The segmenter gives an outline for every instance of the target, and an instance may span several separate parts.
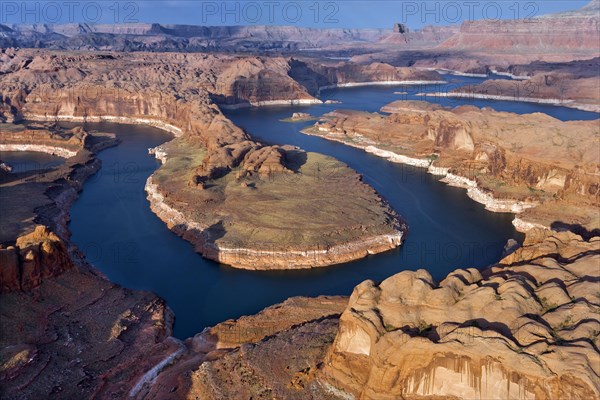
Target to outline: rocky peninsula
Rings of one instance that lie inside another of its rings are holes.
[[[543,114],[519,115],[469,106],[462,106],[451,109],[417,101],[396,101],[381,109],[390,115],[352,111],[338,111],[324,115],[313,127],[307,128],[303,132],[352,145],[395,162],[426,168],[429,173],[441,176],[443,181],[449,184],[466,188],[470,197],[483,204],[491,211],[520,213],[514,224],[523,231],[537,225],[548,227],[554,224],[580,226],[590,231],[600,228],[598,214],[600,161],[597,150],[598,134],[597,121],[583,121],[563,122]]]
[[[310,153],[288,146],[271,146],[252,152],[259,144],[247,143],[238,150],[244,160],[226,176],[209,179],[202,175],[203,165],[206,159],[206,149],[183,138],[178,138],[152,151],[165,163],[147,182],[146,187],[152,210],[175,232],[192,243],[204,257],[239,268],[250,269],[292,269],[316,267],[341,263],[391,249],[400,245],[405,227],[401,221],[370,187],[363,183],[358,175],[343,163],[316,153]],[[352,192],[351,200],[345,197]]]
[[[512,65],[507,68],[507,74],[520,77],[519,81],[499,80],[488,80],[478,85],[471,85],[445,93],[430,94],[436,96],[476,98],[531,102],[556,105],[589,111],[600,112],[600,101],[598,95],[600,88],[596,72],[600,66],[600,58],[596,57],[592,59],[558,63],[546,62],[538,62],[525,65]]]
[[[355,172],[332,159],[284,146],[266,146],[256,142],[222,115],[219,107],[320,101],[315,96],[322,87],[353,83],[440,80],[439,74],[377,63],[364,66],[346,63],[330,66],[288,58],[270,58],[199,54],[166,54],[160,58],[145,53],[127,54],[78,53],[7,49],[2,53],[7,73],[2,76],[2,120],[17,121],[23,118],[50,121],[92,122],[103,121],[152,125],[168,131],[179,137],[156,152],[167,162],[148,182],[147,189],[152,208],[174,231],[193,243],[205,257],[242,268],[259,269],[304,268],[337,264],[400,246],[405,225],[373,190],[363,183]],[[351,190],[357,202],[348,202],[347,190]],[[177,179],[164,178],[177,170]],[[200,209],[185,204],[204,204]],[[269,209],[252,209],[267,204]]]
[[[544,85],[542,99],[556,99],[555,73],[569,75],[583,91],[572,90],[565,97],[587,106],[595,104],[586,85],[585,61],[597,57],[598,0],[579,11],[525,21],[478,21],[411,32],[402,25],[396,32],[343,30],[324,30],[258,27],[201,27],[136,24],[120,26],[60,25],[0,26],[0,144],[4,149],[46,151],[67,158],[59,167],[15,174],[0,168],[2,203],[0,253],[0,397],[8,399],[72,398],[203,399],[242,398],[265,399],[443,399],[447,398],[600,399],[600,322],[599,273],[597,121],[564,123],[540,114],[521,116],[470,107],[445,109],[418,103],[396,103],[384,108],[390,116],[342,111],[327,116],[312,133],[366,149],[391,160],[423,167],[454,184],[468,187],[468,194],[496,211],[521,212],[515,223],[527,232],[524,244],[490,267],[479,271],[466,264],[438,282],[425,269],[401,272],[379,282],[368,280],[358,285],[350,297],[291,298],[253,315],[223,322],[183,341],[172,338],[173,314],[164,301],[152,293],[125,289],[106,280],[69,241],[68,211],[86,179],[101,168],[95,152],[117,143],[115,136],[88,131],[86,122],[101,121],[154,125],[170,132],[177,138],[151,151],[164,164],[146,184],[153,208],[174,229],[215,259],[240,256],[226,249],[244,249],[244,262],[281,263],[279,249],[323,255],[316,243],[362,243],[322,257],[327,263],[364,255],[381,244],[368,239],[403,232],[402,222],[357,174],[336,160],[287,146],[268,146],[256,142],[224,117],[219,107],[313,103],[322,87],[444,80],[435,68],[482,75],[492,71],[524,77]],[[370,209],[347,224],[336,214],[330,227],[318,220],[320,207],[345,211],[348,187],[359,197],[357,207]],[[149,50],[245,51],[248,55],[117,52]],[[287,55],[310,46],[314,58],[257,55],[273,48]],[[353,62],[321,62],[320,47],[329,54],[353,57]],[[278,204],[266,210],[240,206],[257,199]],[[88,51],[17,50],[6,46],[26,46]],[[68,131],[57,127],[59,121],[81,122],[83,127]],[[15,124],[27,118],[48,121],[48,126]],[[315,204],[309,190],[322,191],[326,204]],[[277,196],[293,196],[304,187],[304,195],[283,202]],[[327,227],[327,238],[314,234],[319,225]],[[247,239],[261,246],[248,253]],[[303,243],[303,249],[287,247],[290,241]],[[303,260],[293,255],[294,267]]]

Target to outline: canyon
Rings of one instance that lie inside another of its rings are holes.
[[[440,80],[438,73],[378,64],[360,66],[345,64],[333,67],[303,62],[292,58],[261,58],[253,57],[170,54],[159,60],[149,54],[55,54],[34,50],[9,50],[3,52],[6,74],[2,76],[3,120],[17,121],[23,118],[50,122],[67,121],[109,121],[151,125],[168,130],[179,138],[160,149],[165,165],[148,183],[147,188],[153,209],[174,231],[193,243],[205,257],[238,267],[253,269],[304,268],[336,264],[394,248],[401,243],[405,225],[375,192],[362,183],[358,175],[335,161],[285,146],[268,146],[257,143],[223,116],[214,101],[224,107],[268,103],[319,102],[314,96],[322,86],[374,81],[391,81]],[[270,216],[251,208],[258,198],[270,199],[283,207]],[[319,168],[332,168],[338,171],[336,185],[319,178]],[[215,204],[213,212],[206,208],[203,215],[191,215],[195,210],[184,205],[198,203]],[[351,188],[360,203],[347,203],[340,187]],[[334,221],[330,209],[350,209],[347,215]],[[172,74],[170,64],[179,64],[177,74]],[[183,149],[194,150],[193,161]],[[178,179],[170,179],[168,173],[177,173]],[[294,227],[282,235],[285,226]],[[226,202],[227,198],[246,200]],[[102,85],[94,83],[102,76]],[[252,237],[259,230],[261,237]]]
[[[563,74],[556,74],[552,79],[561,81],[561,87],[568,88],[571,84],[572,77],[567,76],[575,71],[577,67],[563,69],[568,63],[594,59],[598,56],[597,38],[598,34],[600,2],[593,0],[579,10],[543,15],[532,15],[528,18],[494,19],[486,19],[465,21],[448,37],[441,42],[431,41],[428,45],[412,49],[390,46],[352,55],[351,61],[358,63],[369,63],[375,60],[398,66],[410,66],[418,68],[447,70],[480,75],[495,72],[512,74],[511,71],[521,69],[524,65],[544,63],[564,63],[562,70]],[[586,86],[581,83],[580,88],[587,92]],[[587,81],[597,87],[597,82]],[[525,73],[525,77],[531,77],[531,73]],[[551,70],[547,72],[550,76],[554,75]],[[571,97],[564,96],[558,98],[567,99]],[[587,69],[588,73],[595,69]]]
[[[303,132],[351,145],[392,161],[426,168],[430,174],[441,176],[443,181],[455,186],[467,188],[469,196],[493,211],[520,213],[515,225],[524,230],[533,226],[549,227],[553,224],[578,225],[591,232],[600,228],[598,217],[598,196],[600,160],[597,153],[598,133],[597,121],[577,121],[563,122],[542,114],[517,115],[469,106],[459,106],[452,109],[417,101],[397,101],[382,107],[383,114],[352,111],[337,111],[322,116],[321,120]]]
[[[91,128],[93,122],[112,122],[161,128],[174,138],[148,150],[162,163],[144,184],[150,207],[165,224],[207,258],[245,270],[299,269],[329,266],[398,248],[407,234],[407,223],[353,168],[331,157],[288,145],[260,143],[226,117],[221,110],[270,105],[321,104],[326,89],[367,85],[441,83],[453,74],[504,74],[519,80],[491,80],[436,95],[545,102],[598,112],[598,0],[580,10],[536,18],[532,21],[471,21],[459,27],[429,27],[419,31],[316,29],[280,27],[201,27],[152,24],[110,25],[0,25],[0,151],[37,151],[65,158],[59,166],[16,173],[1,169],[0,278],[0,398],[72,398],[441,399],[447,398],[600,399],[600,299],[597,287],[600,279],[600,169],[598,120],[564,122],[541,113],[521,115],[471,106],[447,107],[419,101],[394,101],[375,113],[340,109],[325,115],[303,132],[359,148],[390,161],[419,167],[450,185],[466,188],[468,196],[492,211],[517,213],[513,224],[526,233],[524,243],[509,242],[501,259],[482,269],[465,264],[441,279],[432,278],[434,265],[419,265],[377,281],[369,279],[357,285],[350,296],[291,297],[258,313],[224,321],[181,341],[173,336],[174,314],[164,299],[148,291],[127,289],[109,281],[71,240],[69,210],[88,179],[101,170],[100,151],[120,144],[119,136]],[[308,122],[310,114],[298,114],[289,124]],[[352,57],[351,61],[326,60],[324,55]],[[50,49],[24,49],[8,47],[46,47]]]
[[[365,281],[356,287],[350,298],[295,298],[267,309],[258,315],[223,323],[187,341],[188,352],[146,388],[145,398],[163,398],[167,397],[216,399],[225,397],[333,399],[340,398],[388,399],[399,398],[489,398],[548,399],[561,398],[586,399],[599,397],[598,375],[599,305],[596,290],[600,244],[597,237],[589,240],[568,232],[554,233],[543,230],[530,231],[523,246],[487,270],[458,269],[440,282],[434,282],[426,270],[401,272],[379,283]],[[290,315],[288,326],[277,316]]]
[[[309,28],[296,26],[206,26],[131,23],[125,24],[14,24],[0,25],[0,46],[5,47],[36,47],[57,50],[151,51],[164,52],[172,51],[203,52],[234,52],[261,53],[270,52],[293,53],[322,53],[326,51],[330,54],[349,55],[359,52],[371,52],[375,49],[383,49],[393,46],[408,49],[418,49],[442,42],[458,31],[458,27],[447,27],[429,26],[421,30],[400,32],[386,29]]]

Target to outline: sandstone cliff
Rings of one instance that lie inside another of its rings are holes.
[[[114,135],[96,132],[90,133],[80,128],[65,130],[36,124],[26,125],[0,124],[0,150],[22,150],[47,152],[69,158],[64,163],[56,167],[13,173],[5,173],[0,176],[0,190],[2,194],[2,206],[0,212],[0,292],[21,290],[28,291],[39,286],[44,279],[57,276],[75,266],[69,250],[67,223],[69,219],[69,207],[87,178],[98,170],[99,162],[94,156],[94,152],[116,144]]]
[[[67,158],[75,156],[78,152],[84,148],[88,139],[88,134],[80,127],[64,132],[60,130],[52,131],[43,126],[32,127],[32,126],[25,127],[20,125],[6,124],[0,124],[0,150],[5,151],[20,151],[24,150],[46,152]]]
[[[43,51],[6,49],[2,51],[3,67],[8,73],[2,76],[2,91],[0,95],[0,117],[6,120],[17,120],[23,117],[53,121],[60,120],[94,121],[103,120],[122,122],[151,124],[169,130],[177,135],[186,134],[201,142],[209,151],[210,168],[205,172],[210,177],[211,168],[229,170],[238,161],[223,147],[228,146],[240,150],[249,140],[248,136],[224,117],[212,101],[225,106],[245,106],[265,104],[319,102],[315,97],[319,87],[343,83],[397,80],[440,80],[437,74],[397,68],[388,65],[358,66],[347,64],[332,67],[310,64],[287,58],[245,57],[225,55],[219,56],[203,54],[165,54],[159,58],[153,55],[141,53],[136,55],[83,53],[69,54],[53,54]],[[255,146],[251,151],[258,150],[261,146]]]
[[[439,79],[439,74],[380,64],[357,66],[343,63],[334,68],[289,58],[245,57],[228,55],[186,54],[165,54],[160,59],[151,54],[52,53],[32,50],[6,50],[2,54],[8,72],[1,77],[4,118],[8,120],[23,117],[51,121],[110,121],[153,125],[182,136],[180,145],[195,150],[194,163],[187,165],[185,180],[153,179],[147,187],[155,211],[174,231],[188,239],[207,257],[221,262],[246,268],[303,268],[335,264],[393,248],[399,245],[405,228],[388,206],[347,167],[336,165],[340,179],[335,185],[317,181],[305,172],[318,169],[318,163],[332,160],[315,160],[304,168],[302,159],[289,162],[296,150],[256,143],[244,132],[224,117],[214,102],[224,106],[242,106],[285,103],[320,102],[314,97],[322,85],[390,80]],[[351,218],[331,218],[343,214],[324,211],[343,208],[344,192],[334,188],[350,186],[365,207],[355,207]],[[275,218],[266,210],[255,210],[257,201],[269,198],[273,203],[271,210],[287,217],[285,226],[271,223]],[[205,201],[212,202],[206,214],[182,204],[200,204]],[[237,180],[259,179],[255,182],[238,182],[228,195],[222,189],[231,186],[234,173]],[[239,196],[249,202],[230,201],[242,184],[247,186]],[[264,233],[260,240],[251,236],[257,229]],[[183,159],[168,163],[163,169],[187,161]],[[217,244],[223,232],[232,232]],[[179,187],[168,186],[169,182],[179,182]],[[309,190],[315,183],[320,185],[318,190]],[[315,193],[321,193],[321,198],[314,198]]]
[[[17,145],[28,144],[30,133],[23,137],[18,133],[31,132],[38,146],[54,146],[62,150],[78,149],[75,155],[56,168],[18,173],[3,174],[0,178],[2,201],[0,224],[0,303],[0,398],[11,399],[126,397],[136,383],[164,359],[175,358],[181,351],[181,344],[170,337],[173,317],[163,300],[150,293],[126,290],[107,281],[82,260],[81,255],[69,245],[67,225],[70,206],[86,178],[98,170],[100,164],[92,152],[116,144],[115,136],[95,132],[46,130],[39,127],[13,130],[1,125],[0,138]]]
[[[539,16],[528,2],[515,7],[503,10],[503,19],[490,18],[465,21],[451,36],[435,47],[424,47],[413,49],[389,46],[384,49],[371,48],[371,51],[355,54],[351,60],[358,63],[385,62],[397,66],[408,66],[458,71],[465,73],[486,74],[492,71],[504,72],[512,66],[542,62],[561,63],[598,58],[598,33],[600,18],[598,1],[594,0],[579,10]],[[490,2],[488,11],[495,9]],[[514,14],[509,19],[507,13]],[[585,84],[579,87],[585,90]],[[517,8],[519,12],[515,19]],[[526,13],[532,14],[528,18]]]
[[[73,267],[73,263],[67,251],[65,243],[45,226],[39,226],[31,233],[17,238],[16,245],[0,249],[0,291],[29,290],[40,285],[42,279],[59,275]]]
[[[394,161],[424,167],[434,174],[443,176],[446,183],[467,188],[471,197],[495,211],[521,212],[540,203],[544,205],[537,216],[536,209],[527,210],[527,219],[548,227],[555,222],[580,225],[591,231],[600,227],[598,216],[600,182],[598,176],[600,161],[597,150],[598,134],[597,121],[562,122],[543,114],[519,115],[468,106],[446,109],[420,102],[398,101],[381,108],[387,115],[348,111],[339,111],[325,115],[316,125],[304,132],[353,145]]]
[[[462,88],[452,90],[447,96],[465,96],[469,98],[487,98],[514,101],[534,102],[552,104],[596,112],[600,112],[600,83],[596,72],[600,66],[598,57],[593,59],[566,63],[534,63],[527,65],[512,65],[506,68],[508,74],[519,76],[525,78],[518,81],[500,80],[488,80],[478,85],[468,85]]]
[[[504,52],[511,53],[515,47],[519,47],[519,52],[549,53],[554,54],[565,52],[570,54],[593,55],[597,54],[598,45],[596,40],[599,27],[600,19],[597,14],[592,12],[588,14],[574,15],[566,15],[558,14],[535,18],[525,19],[467,21],[463,23],[458,33],[439,45],[440,48],[449,48],[453,50],[472,50],[500,53]]]
[[[599,277],[600,241],[598,236],[586,240],[569,232],[530,231],[523,246],[490,268],[480,271],[472,268],[456,270],[438,283],[424,270],[401,272],[379,283],[366,281],[356,287],[340,318],[339,313],[348,300],[344,298],[291,299],[253,316],[220,324],[186,341],[187,352],[140,391],[140,398],[172,398],[343,399],[410,399],[503,398],[547,400],[559,398],[597,399],[600,392],[598,381],[600,358],[598,347],[600,326],[597,281]]]
[[[490,269],[481,272],[473,269],[455,271],[440,283],[434,282],[426,271],[402,272],[378,284],[367,281],[356,287],[346,310],[341,316],[339,331],[325,362],[323,377],[334,386],[358,398],[371,399],[414,398],[442,398],[591,399],[600,396],[599,374],[600,356],[598,350],[599,330],[597,285],[600,257],[600,240],[596,237],[587,242],[575,234],[537,231],[529,234],[524,246]]]

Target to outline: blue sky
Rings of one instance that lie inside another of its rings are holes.
[[[432,0],[418,1],[396,0],[342,0],[332,1],[300,0],[294,1],[282,0],[247,0],[239,1],[223,0],[217,1],[195,0],[132,1],[124,0],[93,1],[61,0],[19,1],[1,0],[0,5],[0,23],[53,23],[76,22],[99,23],[150,22],[168,24],[219,25],[282,25],[347,28],[391,28],[395,22],[405,23],[414,29],[429,25],[449,25],[472,19],[507,19],[531,17],[549,13],[577,9],[589,2],[586,0],[545,0],[541,1],[521,0]]]

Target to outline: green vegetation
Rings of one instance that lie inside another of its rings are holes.
[[[433,153],[428,156],[427,157],[428,162],[429,160],[429,165],[432,165],[434,161],[436,161],[439,157],[439,155],[434,153]]]

